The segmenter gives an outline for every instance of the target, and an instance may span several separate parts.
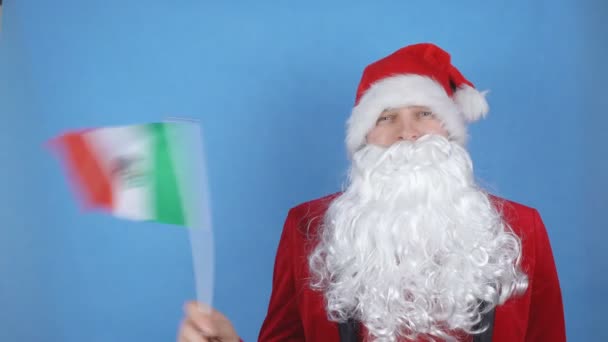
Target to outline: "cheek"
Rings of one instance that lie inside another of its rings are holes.
[[[370,144],[382,146],[390,146],[394,141],[393,135],[388,127],[376,126],[370,131],[366,137],[366,143]]]
[[[437,120],[432,120],[426,125],[424,134],[434,134],[443,136],[447,138],[449,135],[448,131],[444,128],[441,122]]]

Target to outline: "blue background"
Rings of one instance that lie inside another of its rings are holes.
[[[490,116],[471,127],[470,148],[479,178],[497,194],[539,209],[549,231],[563,291],[569,341],[608,340],[605,317],[608,259],[605,255],[608,163],[605,140],[607,96],[608,29],[604,22],[608,14],[608,3],[602,0],[502,1],[394,1],[220,2],[185,0],[175,1],[5,0],[0,41],[0,281],[0,341],[174,341],[183,302],[195,296],[187,231],[179,227],[121,221],[104,215],[83,213],[75,199],[60,164],[43,145],[46,140],[69,129],[157,121],[171,115],[202,119],[205,129],[216,244],[216,290],[213,304],[230,318],[246,341],[256,340],[269,298],[274,255],[287,210],[298,203],[339,190],[348,163],[343,145],[344,123],[350,112],[361,71],[367,64],[407,44],[431,40],[451,52],[454,64],[481,89],[489,89]]]

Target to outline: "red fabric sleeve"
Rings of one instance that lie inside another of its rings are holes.
[[[295,288],[294,265],[296,258],[292,255],[292,251],[297,250],[293,247],[294,239],[294,235],[297,229],[294,216],[293,210],[290,210],[285,223],[276,256],[274,268],[272,291],[267,314],[261,329],[258,340],[263,342],[272,341],[293,341],[304,340],[304,332],[298,308]]]
[[[558,276],[550,243],[545,226],[539,214],[535,211],[534,223],[535,245],[535,267],[530,284],[532,287],[529,320],[527,327],[526,338],[528,342],[544,341],[561,342],[566,340],[564,313],[560,287]]]

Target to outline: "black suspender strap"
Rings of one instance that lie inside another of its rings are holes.
[[[494,318],[496,311],[495,307],[491,311],[481,315],[481,320],[475,327],[476,330],[482,327],[488,327],[485,331],[479,334],[473,336],[473,342],[492,342],[492,334],[494,331]],[[340,334],[340,342],[359,342],[359,323],[352,318],[343,323],[338,323],[338,331]],[[481,303],[481,309],[483,310],[485,303]]]
[[[346,322],[338,324],[340,338],[340,342],[358,342],[359,326],[358,322],[353,319],[350,319]]]
[[[477,328],[487,326],[487,329],[483,332],[479,334],[473,335],[473,342],[491,342],[492,340],[493,331],[495,314],[495,309],[493,309],[487,313],[482,315],[482,319],[480,323],[475,327]],[[340,342],[359,342],[359,326],[357,321],[350,319],[346,322],[338,324],[339,334],[340,338]]]
[[[479,334],[473,335],[473,342],[491,342],[493,333],[495,314],[495,307],[489,312],[483,314],[480,322],[475,328],[477,329],[481,327],[488,327],[485,331]],[[482,310],[484,307],[486,303],[482,303]]]

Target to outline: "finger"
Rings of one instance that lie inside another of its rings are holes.
[[[180,324],[179,326],[177,335],[176,340],[178,342],[189,342],[185,339],[187,338],[184,336],[184,331],[186,323],[186,319],[184,319]]]
[[[232,339],[238,336],[231,323],[222,313],[203,303],[191,301],[184,304],[184,311],[186,312],[186,316],[192,321],[193,325],[203,332],[206,337],[220,340],[226,338]]]
[[[217,332],[215,328],[215,322],[213,318],[215,311],[209,308],[207,313],[201,310],[201,306],[196,302],[188,302],[185,307],[186,314],[191,324],[200,331],[204,333],[205,336],[213,337],[216,336]]]
[[[188,321],[183,324],[182,329],[180,335],[180,342],[209,342],[210,340],[202,334],[200,330],[195,326],[193,325],[191,321]]]
[[[210,306],[205,303],[201,302],[195,302],[198,307],[199,310],[204,313],[210,315],[217,313],[217,311],[215,310]]]
[[[189,301],[185,303],[184,308],[184,312],[187,313],[191,313],[193,312],[200,313],[211,316],[220,313],[208,305],[207,304],[195,301]]]
[[[190,342],[189,334],[190,336],[191,334],[188,330],[188,319],[186,318],[181,322],[178,330],[177,341],[178,342]]]

